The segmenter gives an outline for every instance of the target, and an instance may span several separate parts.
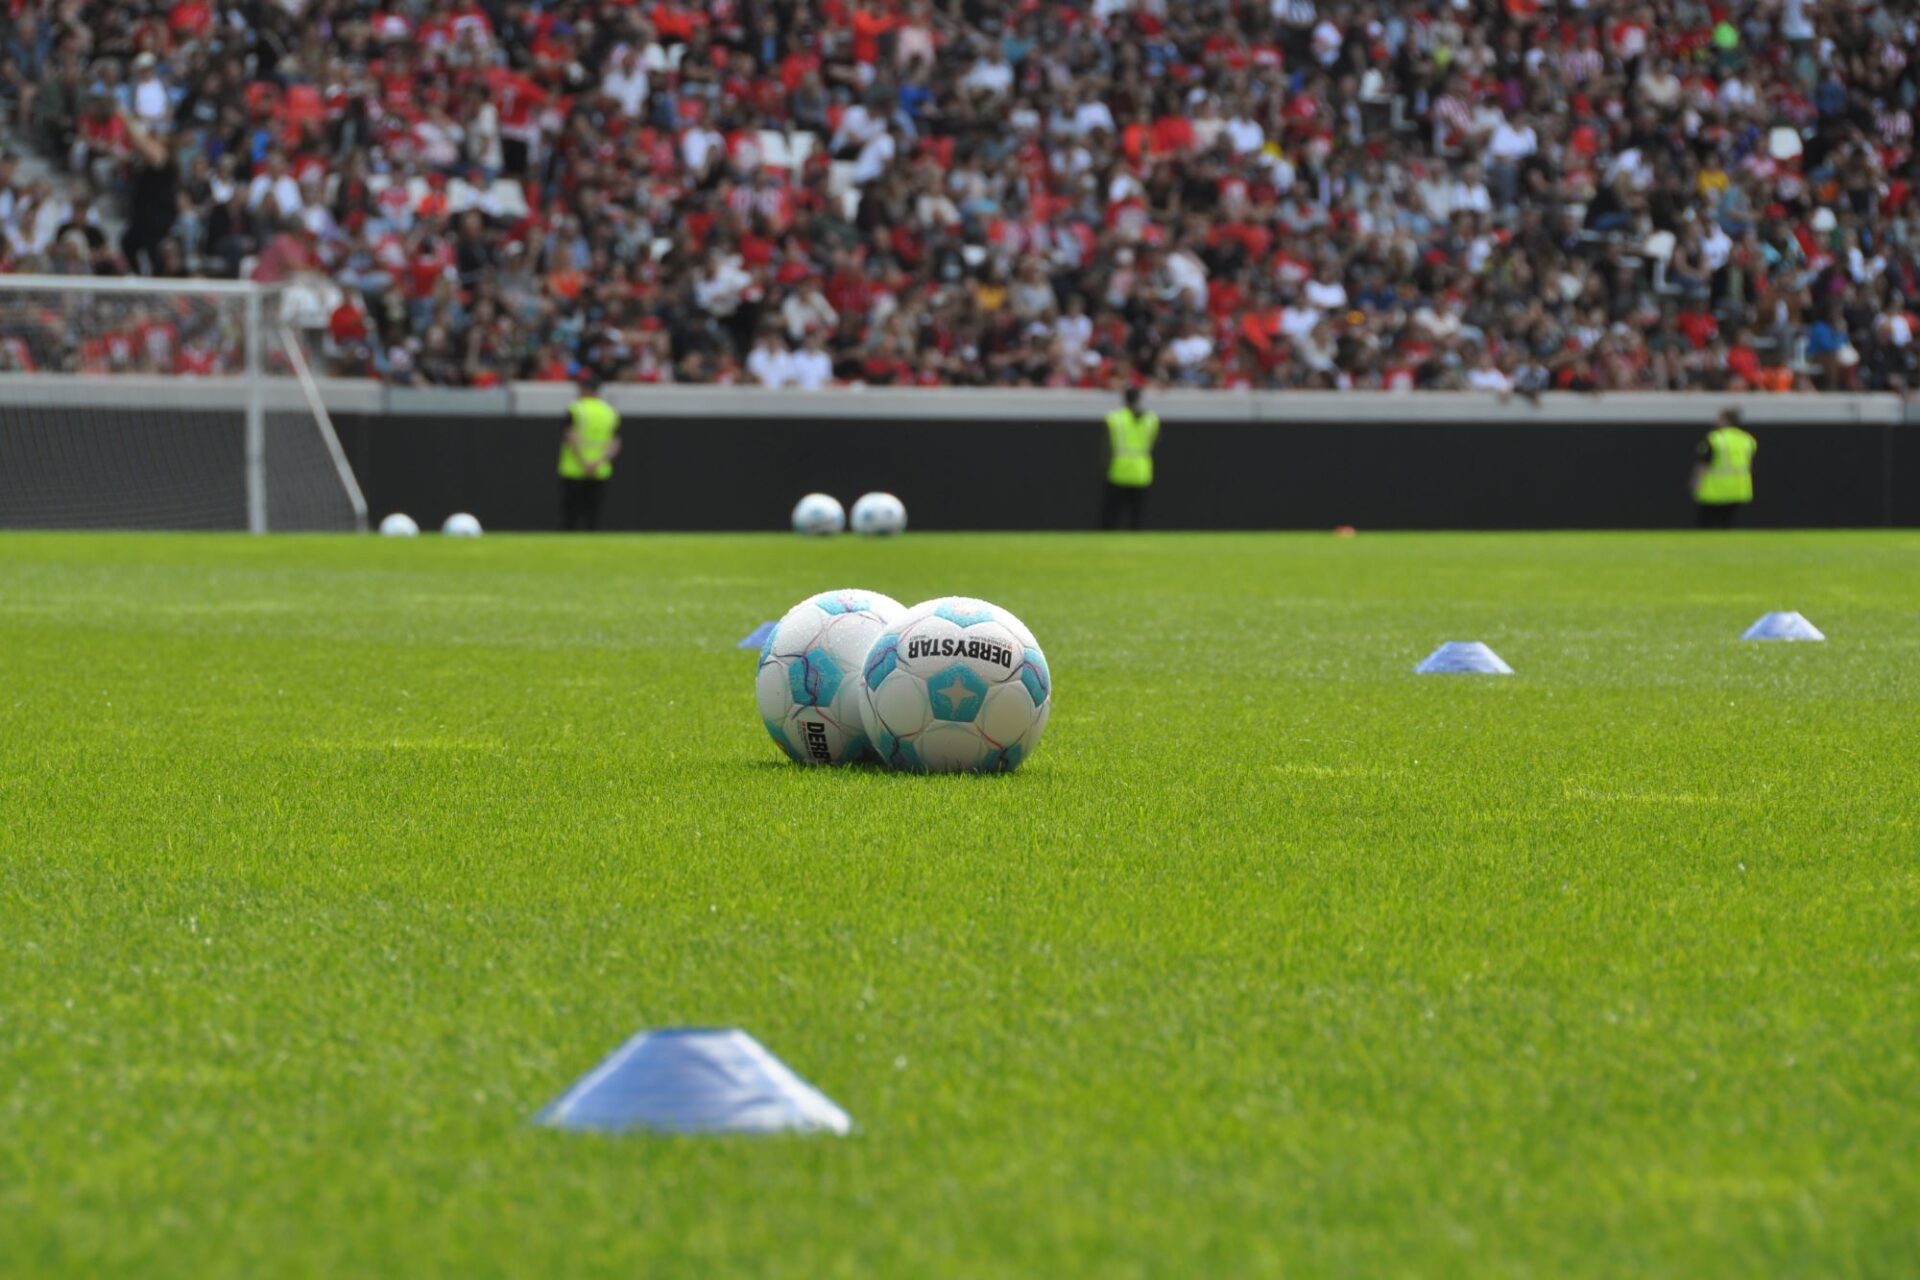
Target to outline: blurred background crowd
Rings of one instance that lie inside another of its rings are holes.
[[[1915,381],[1920,232],[1914,190],[1920,6],[1898,0],[1254,0],[989,3],[985,0],[553,0],[263,0],[12,0],[0,9],[0,104],[12,140],[0,166],[0,271],[234,277],[289,283],[328,372],[414,384],[481,386],[594,371],[609,381],[917,385],[1474,388],[1532,394],[1547,389],[1905,389]],[[127,308],[117,341],[61,344],[56,312],[0,306],[0,368],[110,367],[221,371],[233,354],[175,317]]]

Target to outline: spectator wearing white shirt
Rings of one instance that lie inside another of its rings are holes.
[[[1733,251],[1733,241],[1717,221],[1704,218],[1705,227],[1700,244],[1700,249],[1708,271],[1716,274],[1727,265]]]
[[[1218,97],[1197,88],[1189,94],[1189,120],[1196,150],[1203,153],[1211,150],[1223,132],[1226,121],[1222,118]]]
[[[687,129],[681,139],[682,158],[690,175],[697,180],[704,180],[712,169],[725,154],[725,141],[723,136],[709,124],[701,123]]]
[[[1482,140],[1490,136],[1506,119],[1504,112],[1492,98],[1483,98],[1472,108],[1464,130],[1467,134]],[[1446,97],[1451,98],[1455,91],[1451,87]]]
[[[799,350],[791,354],[792,385],[797,389],[808,391],[818,390],[830,385],[833,379],[832,357],[824,350],[821,333],[809,330]]]
[[[1074,176],[1091,173],[1095,164],[1095,157],[1089,148],[1078,144],[1054,150],[1050,156],[1050,162],[1057,173]]]
[[[1208,271],[1201,259],[1187,244],[1181,244],[1163,259],[1163,276],[1162,297],[1170,301],[1182,298],[1187,307],[1197,310],[1205,308],[1208,291]]]
[[[1723,113],[1731,116],[1753,109],[1759,99],[1754,89],[1739,73],[1735,73],[1719,86],[1717,101]]]
[[[958,207],[953,201],[939,186],[937,174],[929,174],[923,179],[924,185],[914,198],[914,218],[922,229],[955,227],[963,221]]]
[[[808,334],[830,332],[839,324],[839,315],[825,297],[816,276],[807,280],[788,294],[781,304],[781,314],[790,342],[802,342]]]
[[[793,358],[777,328],[769,326],[762,329],[758,340],[746,359],[746,370],[758,385],[781,390],[792,385],[798,380]]]
[[[884,174],[892,163],[897,153],[897,144],[891,131],[884,128],[862,146],[854,163],[851,179],[856,186],[864,186],[876,180]]]
[[[463,128],[448,117],[444,109],[433,107],[413,126],[413,134],[419,149],[421,159],[433,170],[444,172],[456,167],[462,154],[465,134]]]
[[[1227,119],[1222,131],[1236,155],[1243,155],[1260,150],[1265,144],[1265,129],[1254,116],[1245,99],[1241,98],[1234,103],[1234,113]]]
[[[1089,95],[1074,109],[1073,120],[1075,134],[1083,139],[1097,132],[1103,132],[1110,136],[1117,133],[1114,118],[1108,105],[1097,96]]]
[[[170,92],[159,74],[156,56],[150,52],[142,52],[133,61],[135,80],[132,92],[132,111],[140,123],[150,129],[163,128],[170,120],[173,110]]]
[[[325,179],[319,171],[309,171],[299,184],[302,196],[303,208],[300,218],[302,223],[318,242],[330,242],[339,235],[339,228],[326,202],[324,193]]]
[[[840,159],[856,159],[869,144],[887,133],[887,123],[884,113],[871,109],[864,102],[855,102],[843,111],[829,144],[832,155]]]
[[[1812,41],[1817,31],[1807,14],[1808,0],[1785,0],[1780,26],[1781,33],[1789,42],[1797,44]]]
[[[1483,215],[1492,213],[1492,199],[1483,179],[1480,165],[1468,164],[1463,169],[1459,178],[1455,181],[1449,194],[1447,216],[1462,212]]]
[[[80,212],[75,202],[56,193],[45,180],[33,184],[31,199],[23,201],[16,214],[20,232],[19,237],[26,252],[37,255],[46,253],[51,249],[61,228],[76,220],[76,214],[97,226],[97,214],[90,209]]]
[[[683,59],[686,48],[686,44],[676,42],[670,48],[648,34],[646,44],[641,56],[642,64],[650,74],[677,72]],[[650,25],[643,23],[641,28],[650,33],[652,29]]]
[[[1534,129],[1523,122],[1517,125],[1503,113],[1486,142],[1484,154],[1503,211],[1513,208],[1518,201],[1521,166],[1538,151],[1538,139]]]
[[[1054,326],[1054,332],[1061,345],[1061,350],[1071,363],[1077,364],[1086,350],[1091,340],[1093,329],[1092,319],[1086,314],[1084,299],[1078,292],[1068,294],[1065,313],[1059,317]]]
[[[466,118],[464,147],[468,163],[485,171],[489,178],[498,177],[505,165],[502,130],[498,109],[482,85],[477,84],[469,87],[470,110]]]
[[[723,254],[717,250],[709,253],[704,269],[694,282],[693,291],[696,305],[710,314],[722,318],[731,317],[739,307],[746,290],[753,282],[753,277],[745,271],[738,254]]]
[[[927,0],[912,0],[901,24],[895,31],[895,64],[904,71],[916,62],[929,67],[934,63],[936,52],[936,38],[932,13]]]
[[[976,96],[1005,97],[1012,91],[1014,77],[1013,69],[999,49],[990,46],[983,48],[966,74],[959,82],[960,89]]]
[[[266,166],[252,179],[247,202],[249,208],[258,212],[265,204],[269,211],[288,219],[298,218],[305,207],[298,183],[289,171],[284,154],[276,150],[269,153]]]
[[[1316,6],[1313,0],[1270,0],[1269,9],[1271,17],[1289,27],[1301,30],[1311,29],[1316,21]]]
[[[1682,82],[1665,59],[1650,60],[1650,65],[1644,65],[1635,88],[1635,94],[1639,100],[1661,111],[1672,110],[1680,101],[1683,88]]]
[[[1071,82],[1062,90],[1060,98],[1046,118],[1045,127],[1048,137],[1055,140],[1078,137],[1075,116],[1080,100],[1079,89]]]
[[[1305,298],[1310,305],[1322,312],[1342,311],[1346,308],[1348,300],[1346,288],[1330,268],[1322,265],[1305,285]]]
[[[1198,319],[1188,319],[1181,327],[1180,335],[1167,345],[1164,358],[1173,373],[1179,376],[1191,376],[1211,359],[1214,353],[1214,342]]]
[[[1030,255],[1019,264],[1008,292],[1008,303],[1014,315],[1024,321],[1050,321],[1057,312],[1057,299],[1042,262],[1037,256]]]
[[[1495,392],[1504,395],[1513,390],[1513,379],[1498,366],[1491,350],[1484,346],[1479,353],[1474,366],[1466,375],[1465,382],[1469,389]]]
[[[649,97],[650,85],[647,69],[641,64],[639,52],[630,45],[616,53],[613,67],[602,80],[602,90],[618,104],[623,115],[630,118],[640,117],[644,112]]]
[[[1280,316],[1280,332],[1297,346],[1306,343],[1323,318],[1323,312],[1300,298],[1296,290],[1288,289],[1283,294],[1283,304]]]
[[[1486,155],[1497,162],[1515,164],[1533,155],[1537,149],[1537,136],[1531,125],[1525,123],[1515,124],[1506,114],[1501,112],[1500,121],[1493,129],[1486,146]]]
[[[1330,68],[1338,61],[1344,38],[1340,29],[1330,18],[1322,18],[1313,29],[1311,39],[1314,58],[1324,67]]]

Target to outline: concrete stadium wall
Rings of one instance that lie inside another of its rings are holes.
[[[1538,404],[1479,395],[1166,393],[1149,399],[1166,421],[1149,518],[1157,528],[1460,528],[1464,529],[1661,528],[1692,522],[1686,480],[1698,439],[1722,404],[1739,403],[1761,444],[1750,524],[1767,527],[1920,526],[1920,409],[1891,396],[1710,397],[1677,395],[1547,396]],[[738,388],[619,388],[611,394],[627,418],[627,445],[608,493],[606,525],[620,529],[777,529],[799,493],[818,488],[848,500],[871,488],[891,489],[906,500],[915,529],[1073,529],[1094,525],[1100,500],[1108,396],[1076,392],[869,390],[802,394]],[[532,384],[481,392],[326,382],[322,393],[375,516],[404,509],[426,524],[464,508],[495,529],[544,529],[558,523],[558,485],[554,472],[568,387]],[[189,409],[237,411],[245,390],[235,382],[0,376],[0,468],[12,439],[54,418],[163,430]],[[283,409],[299,407],[298,387],[276,382],[268,398]]]

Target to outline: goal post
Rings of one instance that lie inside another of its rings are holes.
[[[310,367],[285,287],[228,281],[0,275],[0,528],[114,528],[356,531],[367,526],[367,506]]]

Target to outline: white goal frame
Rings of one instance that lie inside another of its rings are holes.
[[[287,406],[285,391],[272,385],[266,366],[269,324],[298,387],[297,404],[310,414],[353,514],[357,531],[368,529],[368,506],[325,404],[297,331],[281,316],[278,304],[287,287],[253,282],[159,277],[93,277],[0,273],[0,309],[10,295],[40,294],[153,296],[172,295],[238,303],[243,320],[243,364],[239,373],[190,378],[143,375],[44,373],[0,373],[0,411],[12,402],[8,390],[15,387],[52,400],[83,404],[91,399],[138,403],[156,391],[192,388],[206,399],[232,403],[236,394],[243,413],[247,531],[256,535],[269,532],[267,433],[267,410]]]

